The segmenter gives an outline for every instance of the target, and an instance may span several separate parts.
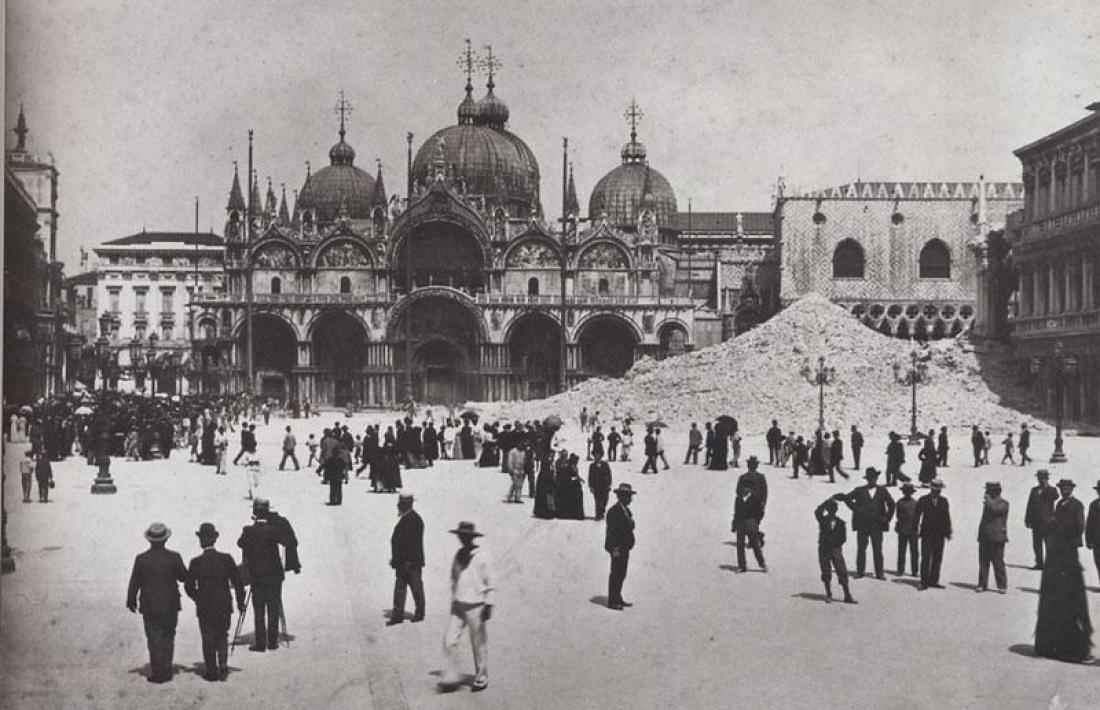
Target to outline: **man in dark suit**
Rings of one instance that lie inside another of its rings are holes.
[[[941,426],[937,441],[937,466],[944,467],[948,466],[948,454],[950,449],[948,435],[946,426]]]
[[[857,532],[857,541],[856,578],[862,578],[865,573],[866,551],[869,542],[871,543],[875,578],[885,579],[882,548],[883,532],[888,530],[895,508],[894,500],[886,489],[877,485],[880,472],[872,467],[868,467],[865,472],[866,484],[855,489],[844,498],[844,502],[853,511],[852,528]]]
[[[657,457],[657,443],[653,428],[649,427],[644,440],[644,447],[645,461],[641,473],[657,473],[656,459]]]
[[[635,544],[634,528],[636,523],[629,507],[635,492],[629,483],[621,483],[615,490],[618,501],[608,510],[606,519],[605,549],[610,555],[610,563],[608,605],[609,609],[620,610],[633,604],[622,599],[622,589],[628,569],[630,552]]]
[[[413,508],[414,496],[407,492],[402,492],[399,496],[397,505],[399,518],[391,537],[391,556],[390,565],[395,571],[395,583],[393,597],[393,608],[387,625],[394,625],[404,622],[404,612],[407,590],[411,589],[415,607],[413,622],[423,621],[425,613],[425,603],[422,578],[422,569],[424,565],[424,555],[423,542],[424,524],[421,518]]]
[[[151,548],[135,557],[127,594],[126,607],[132,612],[142,613],[150,658],[150,673],[147,678],[148,682],[161,683],[171,681],[173,672],[174,638],[181,604],[178,583],[186,580],[187,574],[182,558],[177,552],[166,549],[165,544],[172,531],[162,523],[156,522],[149,526],[144,535]]]
[[[1085,527],[1085,537],[1086,547],[1092,551],[1095,565],[1099,577],[1100,575],[1100,480],[1094,487],[1098,494],[1098,497],[1092,501],[1088,509],[1087,517]]]
[[[916,508],[916,512],[921,548],[920,573],[921,577],[919,591],[931,588],[942,589],[939,578],[945,541],[952,537],[952,528],[948,500],[941,495],[944,484],[938,477],[930,483],[930,493],[919,499]]]
[[[747,569],[745,550],[746,543],[752,548],[756,561],[763,572],[768,570],[762,553],[763,541],[763,534],[760,530],[760,524],[765,513],[768,494],[766,478],[758,470],[759,461],[755,456],[750,456],[746,463],[748,470],[740,476],[737,483],[733,525],[733,530],[736,534],[737,570],[744,573]]]
[[[992,565],[998,593],[1004,594],[1007,590],[1007,578],[1004,560],[1004,547],[1007,541],[1007,518],[1009,511],[1009,503],[1000,496],[1002,488],[1000,482],[986,482],[982,516],[979,525],[978,537],[979,549],[979,578],[976,592],[983,592],[987,590],[989,569]]]
[[[850,444],[853,460],[854,467],[857,471],[860,467],[861,457],[861,452],[864,445],[864,441],[862,433],[858,429],[855,424],[851,425]]]
[[[248,570],[252,588],[252,599],[254,614],[254,641],[249,650],[258,652],[277,649],[279,640],[279,624],[282,612],[281,589],[285,576],[278,545],[287,543],[284,531],[269,521],[269,503],[265,500],[258,498],[253,507],[253,524],[244,527],[237,543],[242,550],[243,563]]]
[[[902,495],[895,504],[895,531],[897,535],[897,576],[903,576],[905,569],[906,553],[909,552],[911,574],[916,577],[918,573],[919,560],[916,511],[917,502],[912,496],[916,489],[911,482],[905,482],[900,488]]]
[[[781,465],[781,453],[780,451],[783,438],[782,430],[778,426],[777,420],[773,419],[771,425],[766,434],[766,440],[769,451],[769,464],[776,466]]]
[[[1028,451],[1030,447],[1030,430],[1025,422],[1021,426],[1021,430],[1019,435],[1017,448],[1020,454],[1020,465],[1023,466],[1034,461],[1028,456]]]
[[[846,499],[845,494],[841,493],[832,498],[827,499],[815,509],[815,517],[819,525],[818,553],[821,578],[825,588],[827,603],[832,601],[831,577],[834,570],[844,593],[844,602],[851,604],[857,603],[850,593],[847,569],[843,555],[843,546],[846,540],[846,527],[844,521],[837,517],[837,498]]]
[[[602,459],[602,455],[597,452],[594,461],[590,464],[588,474],[588,485],[593,495],[595,503],[595,520],[603,520],[612,484],[612,476],[609,464]]]
[[[1054,487],[1049,485],[1049,472],[1045,469],[1041,469],[1035,474],[1039,484],[1032,488],[1029,495],[1025,512],[1025,526],[1031,530],[1035,563],[1032,569],[1041,570],[1044,565],[1044,548],[1050,523],[1054,516],[1054,508],[1059,494]]]
[[[235,594],[238,612],[245,612],[245,591],[238,568],[232,556],[215,550],[214,546],[219,534],[212,523],[203,522],[196,534],[204,552],[190,561],[184,588],[188,596],[195,602],[201,637],[205,671],[202,677],[208,681],[225,680],[228,676],[228,643],[227,638],[233,611],[230,586]]]
[[[979,467],[982,463],[985,445],[985,439],[977,424],[972,426],[971,440],[974,460],[974,467]]]

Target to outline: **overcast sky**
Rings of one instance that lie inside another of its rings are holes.
[[[628,131],[622,113],[633,95],[646,113],[639,130],[651,163],[672,182],[682,211],[691,197],[696,210],[769,211],[777,176],[804,188],[873,180],[1018,180],[1020,170],[1011,150],[1085,115],[1084,106],[1100,98],[1097,0],[979,2],[974,0],[764,2],[760,0],[628,2],[620,0],[377,2],[346,0],[231,2],[224,0],[8,0],[6,117],[9,129],[24,103],[34,152],[53,155],[60,170],[60,247],[67,274],[77,273],[77,249],[137,231],[192,229],[194,195],[201,199],[200,227],[222,231],[233,160],[246,161],[246,130],[255,129],[258,175],[300,189],[307,161],[324,166],[338,127],[332,109],[342,88],[355,108],[347,132],[360,166],[372,173],[380,157],[390,193],[405,186],[405,132],[414,132],[417,144],[454,119],[465,81],[456,61],[469,35],[477,48],[490,43],[502,62],[496,92],[511,108],[510,128],[529,144],[541,163],[543,207],[551,219],[560,211],[561,138],[568,135],[582,207],[594,182],[616,165]]]

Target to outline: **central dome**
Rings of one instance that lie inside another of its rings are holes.
[[[492,85],[484,98],[476,103],[472,101],[471,88],[467,83],[467,96],[458,109],[458,124],[437,131],[421,145],[412,164],[412,177],[416,181],[429,186],[435,178],[435,163],[441,158],[451,181],[464,183],[466,194],[485,197],[490,206],[504,207],[510,216],[523,218],[541,212],[539,193],[540,173],[536,158],[525,142],[504,127],[509,115],[507,104],[493,94]]]
[[[622,163],[599,180],[591,193],[589,205],[589,219],[594,220],[605,214],[610,225],[620,229],[636,229],[638,215],[644,206],[650,206],[657,215],[656,221],[659,227],[667,226],[677,210],[675,194],[668,180],[659,172],[647,165],[645,146],[636,140],[636,135],[632,134],[631,139],[621,150]]]
[[[350,219],[370,219],[371,201],[375,187],[375,180],[370,174],[354,166],[355,150],[344,140],[345,132],[341,124],[340,139],[329,151],[330,165],[307,177],[298,197],[297,208],[302,211],[313,209],[317,223],[334,222],[340,215],[343,209]]]

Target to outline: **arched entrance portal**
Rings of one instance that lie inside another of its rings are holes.
[[[441,404],[454,404],[478,397],[479,351],[481,340],[481,328],[473,312],[463,305],[450,298],[435,295],[412,299],[399,312],[389,327],[389,339],[396,344],[395,361],[400,377],[398,388],[402,392],[406,368],[405,337],[406,318],[410,319],[409,337],[411,342],[413,395],[416,401]]]
[[[445,222],[430,222],[417,227],[404,238],[399,246],[395,261],[394,282],[400,290],[407,291],[406,280],[408,264],[407,259],[411,243],[411,264],[413,284],[417,287],[436,286],[448,286],[474,293],[484,289],[484,262],[481,248],[476,238],[460,226]]]
[[[361,323],[348,313],[341,311],[327,311],[319,316],[312,329],[313,364],[317,369],[314,385],[314,396],[318,401],[331,403],[335,406],[342,407],[352,402],[367,402],[367,386],[364,373],[368,335]]]
[[[261,314],[253,317],[253,359],[257,382],[256,392],[261,396],[273,398],[284,402],[295,398],[294,386],[291,372],[296,364],[297,339],[290,325],[276,316]],[[243,327],[240,336],[240,353],[247,358],[247,331]]]
[[[583,371],[589,375],[620,377],[628,371],[634,362],[634,350],[638,341],[634,331],[626,322],[614,316],[597,316],[585,323],[578,335],[578,341],[581,347],[581,361]]]
[[[511,366],[518,376],[521,388],[525,391],[520,395],[525,399],[543,398],[560,390],[561,333],[559,324],[543,312],[532,312],[520,317],[512,327],[507,338]]]

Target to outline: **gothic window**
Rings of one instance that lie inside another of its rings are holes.
[[[919,260],[919,278],[940,279],[950,278],[950,253],[946,245],[940,239],[932,239],[926,243],[920,253]]]
[[[277,294],[281,293],[281,279],[278,277],[272,277],[271,282],[270,292],[273,294]]]
[[[609,294],[609,280],[605,278],[601,278],[598,282],[598,295],[605,296]]]
[[[835,247],[833,258],[833,278],[846,278],[861,279],[865,277],[865,263],[863,250],[859,243],[853,239],[844,239]]]
[[[539,287],[540,287],[538,278],[531,277],[528,281],[528,295],[533,295],[531,296],[539,295]]]
[[[340,278],[340,294],[351,294],[351,281],[348,275]]]

